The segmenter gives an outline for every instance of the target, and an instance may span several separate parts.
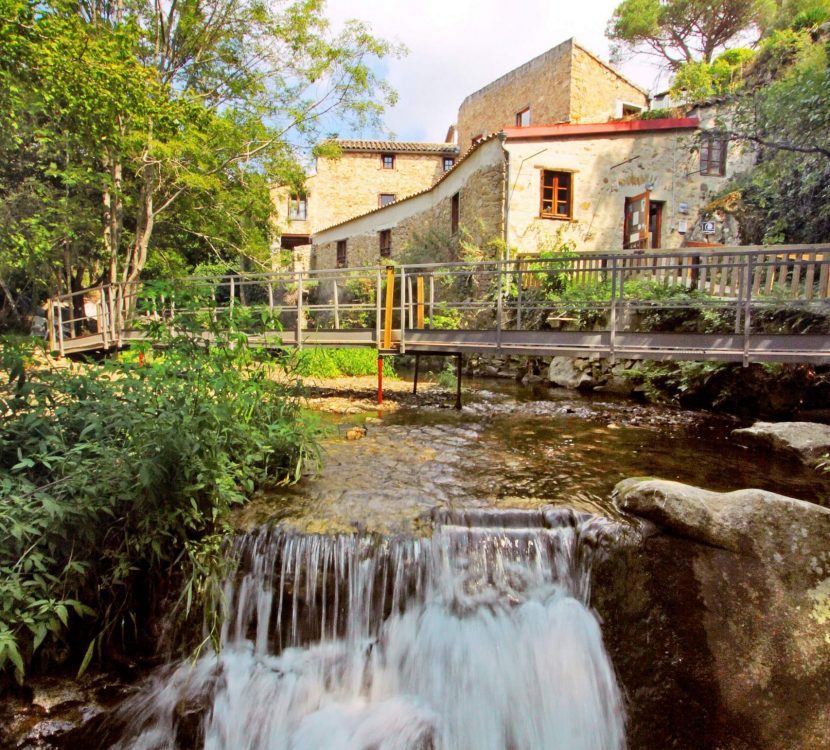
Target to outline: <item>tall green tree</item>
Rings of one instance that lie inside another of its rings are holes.
[[[674,69],[691,62],[711,63],[716,52],[744,32],[756,31],[769,15],[769,0],[623,0],[616,8],[607,26],[606,35],[622,49],[655,55]]]
[[[268,223],[261,220],[269,181],[298,172],[296,146],[316,143],[334,118],[359,125],[376,124],[393,93],[375,73],[375,61],[395,51],[389,44],[373,37],[364,25],[353,21],[335,33],[325,19],[323,0],[85,0],[0,0],[0,216],[6,220],[0,232],[0,280],[21,269],[51,288],[71,289],[100,281],[130,281],[138,278],[147,264],[157,229],[199,241],[203,249],[256,255],[267,243]],[[217,209],[248,212],[231,218]],[[245,200],[245,191],[254,191],[257,200]]]

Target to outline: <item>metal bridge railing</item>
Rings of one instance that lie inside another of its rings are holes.
[[[129,338],[139,338],[152,321],[188,322],[192,327],[226,318],[246,332],[278,336],[286,345],[302,347],[312,333],[328,332],[327,345],[370,345],[382,350],[406,351],[407,331],[446,329],[492,331],[498,345],[503,331],[574,330],[604,331],[610,333],[612,352],[616,335],[650,326],[691,325],[680,313],[694,309],[707,325],[749,338],[756,319],[771,310],[788,309],[825,313],[830,309],[830,245],[793,246],[723,248],[639,253],[592,253],[486,261],[260,273],[229,274],[164,281],[110,284],[57,297],[49,306],[51,346],[58,351],[119,347]],[[366,334],[349,339],[347,331]]]

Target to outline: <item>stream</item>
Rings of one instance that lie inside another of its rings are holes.
[[[742,447],[729,435],[736,422],[708,415],[637,404],[626,399],[473,380],[462,411],[433,406],[374,415],[328,415],[322,469],[293,487],[260,494],[236,515],[237,536],[227,544],[231,568],[223,590],[224,621],[219,652],[168,664],[154,671],[107,717],[119,736],[105,745],[123,750],[204,748],[210,750],[615,750],[633,747],[627,729],[627,707],[613,650],[604,643],[604,627],[594,605],[594,568],[605,552],[634,534],[632,521],[618,511],[611,496],[615,483],[629,476],[658,476],[721,491],[755,486],[817,503],[830,496],[830,488],[796,461]],[[355,426],[366,427],[361,440],[346,439]]]

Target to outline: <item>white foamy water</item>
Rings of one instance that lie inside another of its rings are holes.
[[[200,746],[210,750],[623,750],[625,742],[622,702],[595,616],[589,609],[591,538],[597,531],[597,521],[519,512],[496,517],[446,514],[430,539],[383,539],[371,536],[303,536],[265,530],[238,538],[233,553],[239,560],[239,573],[226,583],[227,614],[220,652],[161,670],[122,710],[130,719],[119,749],[153,749]]]

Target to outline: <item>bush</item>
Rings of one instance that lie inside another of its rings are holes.
[[[263,483],[296,480],[305,466],[316,461],[315,428],[304,419],[296,386],[273,381],[263,357],[246,346],[244,337],[218,330],[209,349],[197,338],[164,335],[165,354],[146,366],[114,358],[101,364],[34,367],[32,348],[3,344],[1,353],[0,420],[0,670],[12,668],[19,681],[29,665],[79,664],[82,672],[96,653],[103,658],[122,649],[154,645],[162,608],[176,591],[182,591],[180,616],[195,618],[206,595],[218,579],[221,540],[228,529],[226,513]]]
[[[315,349],[303,349],[296,353],[296,373],[305,377],[332,378],[347,376],[353,377],[377,374],[377,351],[373,349]],[[384,377],[392,378],[396,376],[392,360],[388,357],[383,357],[383,371]]]

